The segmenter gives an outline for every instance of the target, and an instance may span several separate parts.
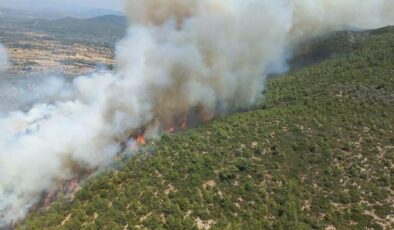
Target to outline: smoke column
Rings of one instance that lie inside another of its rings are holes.
[[[36,203],[43,191],[49,192],[55,189],[57,181],[69,180],[76,176],[75,168],[98,168],[107,166],[121,150],[120,143],[143,129],[147,137],[155,137],[173,121],[174,117],[192,113],[202,116],[227,112],[253,105],[263,89],[266,75],[286,70],[286,59],[293,46],[306,39],[334,30],[346,29],[350,27],[371,28],[387,25],[393,22],[394,2],[390,0],[248,0],[128,0],[124,11],[131,21],[127,36],[117,45],[117,70],[113,73],[105,72],[79,77],[72,82],[70,99],[35,104],[25,111],[8,111],[0,116],[0,223],[9,223],[24,217],[32,205]]]
[[[6,70],[9,64],[8,57],[7,53],[3,45],[0,42],[0,72]]]

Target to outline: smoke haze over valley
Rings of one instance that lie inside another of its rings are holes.
[[[60,182],[72,180],[80,175],[78,169],[96,169],[110,165],[126,146],[130,148],[135,147],[137,134],[149,139],[156,138],[170,127],[182,127],[184,119],[190,122],[208,121],[215,117],[253,106],[265,89],[265,82],[268,75],[288,71],[287,62],[293,49],[297,44],[328,32],[353,28],[369,29],[394,24],[394,2],[390,0],[334,0],[312,1],[290,0],[170,0],[166,1],[148,0],[128,0],[124,10],[130,24],[126,37],[116,45],[116,70],[104,71],[85,76],[81,76],[69,81],[62,78],[43,78],[31,88],[15,87],[15,97],[4,96],[0,98],[5,106],[11,98],[17,101],[10,106],[0,107],[0,226],[21,220],[40,199],[44,192],[49,193],[56,190]],[[8,64],[7,58],[0,45],[0,70]],[[27,83],[12,83],[4,87],[11,91],[15,85]]]

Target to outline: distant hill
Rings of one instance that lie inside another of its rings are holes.
[[[0,18],[0,27],[4,27],[7,29],[22,32],[26,31],[29,32],[38,32],[43,33],[57,40],[69,42],[80,41],[90,44],[94,44],[105,47],[113,46],[116,42],[124,36],[127,26],[127,21],[124,16],[112,15],[104,15],[102,16],[84,19],[78,18],[68,17],[57,19],[48,19],[36,18],[32,19],[24,18],[6,17]]]
[[[394,27],[388,27],[383,29],[356,33],[342,32],[318,39],[296,51],[298,60],[293,60],[298,66],[289,73],[269,81],[264,98],[256,109],[222,118],[196,128],[172,134],[165,134],[158,140],[152,141],[137,155],[129,159],[119,159],[117,167],[91,179],[73,196],[61,197],[47,209],[33,211],[27,219],[18,225],[18,229],[233,229],[394,229],[393,169],[394,159]]]
[[[127,25],[126,17],[114,15],[106,15],[97,17],[85,19],[72,18],[70,17],[54,20],[45,20],[39,19],[27,22],[26,21],[26,26],[44,32],[50,33],[60,40],[83,40],[88,43],[98,43],[102,46],[107,46],[115,44],[117,40],[118,40],[124,36]]]
[[[85,18],[90,18],[102,16],[106,15],[110,15],[123,16],[123,13],[119,11],[114,10],[102,9],[88,9],[90,10],[86,10],[78,12],[73,14],[74,17]]]
[[[52,33],[65,34],[76,34],[81,35],[85,34],[97,36],[105,36],[109,35],[116,36],[122,35],[127,25],[125,17],[114,15],[107,15],[103,16],[95,17],[93,18],[83,19],[68,17],[55,20],[51,20],[39,19],[29,21],[25,23],[25,25],[38,30],[47,31]]]

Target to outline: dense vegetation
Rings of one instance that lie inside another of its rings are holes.
[[[359,35],[344,40],[351,43],[353,48],[334,56],[329,54],[326,60],[292,72],[269,81],[263,104],[259,109],[222,118],[200,127],[174,134],[166,134],[159,140],[150,143],[143,152],[125,162],[121,161],[122,167],[118,170],[111,170],[87,183],[71,203],[61,199],[47,209],[34,212],[17,228],[22,229],[190,229],[202,228],[221,229],[363,229],[394,229],[394,188],[393,184],[394,138],[394,29],[389,27],[380,30],[354,34]],[[329,45],[340,46],[343,41],[337,40]]]

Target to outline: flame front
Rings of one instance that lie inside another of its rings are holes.
[[[139,134],[139,136],[138,134],[136,140],[138,144],[145,145],[146,143],[145,136],[143,134]]]

